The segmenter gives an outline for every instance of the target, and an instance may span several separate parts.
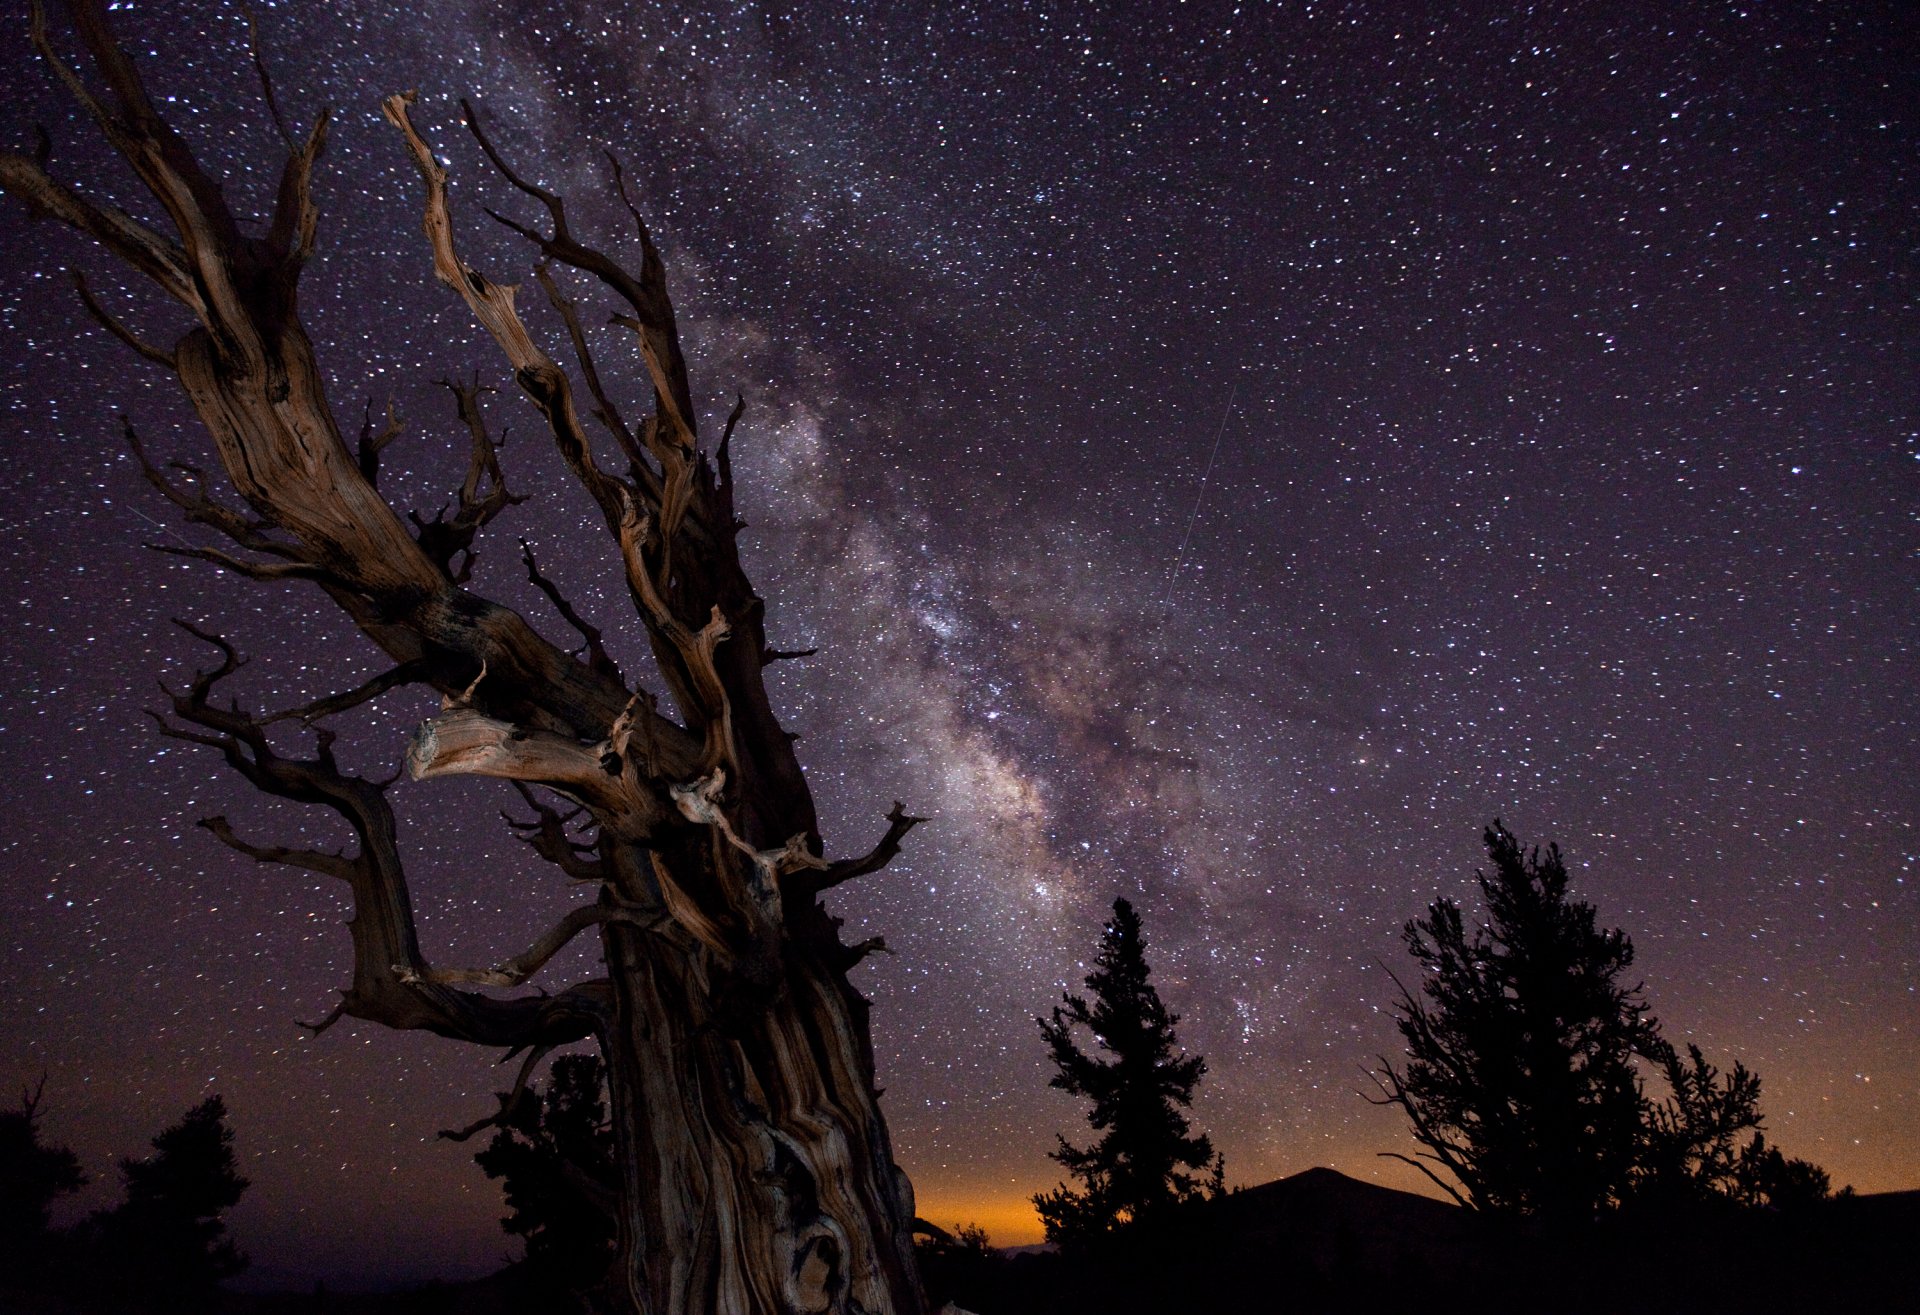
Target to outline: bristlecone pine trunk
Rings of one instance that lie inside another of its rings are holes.
[[[353,980],[324,1026],[345,1015],[528,1053],[515,1094],[551,1047],[593,1036],[607,1061],[620,1176],[606,1194],[619,1222],[619,1259],[594,1304],[621,1313],[920,1312],[911,1247],[912,1196],[879,1112],[865,1005],[845,974],[875,943],[848,948],[817,898],[827,888],[885,865],[914,821],[894,805],[883,839],[865,856],[826,862],[808,787],[763,687],[766,644],[762,607],[739,563],[728,445],[737,405],[710,461],[695,436],[696,414],[658,253],[630,200],[642,261],[633,273],[571,232],[562,200],[514,173],[467,111],[467,125],[500,175],[545,211],[540,227],[502,219],[539,249],[538,282],[564,324],[591,414],[626,465],[618,474],[597,462],[571,376],[529,336],[507,287],[466,265],[458,252],[441,167],[399,94],[382,107],[420,173],[433,269],[491,336],[601,515],[677,717],[623,676],[598,636],[524,554],[529,576],[583,641],[577,656],[544,638],[521,616],[467,588],[475,535],[512,501],[473,386],[450,385],[473,455],[450,514],[407,524],[375,489],[379,454],[396,427],[344,442],[296,308],[296,284],[317,230],[311,177],[326,138],[327,114],[288,146],[271,221],[261,236],[245,232],[186,143],[155,111],[134,64],[113,40],[99,0],[79,0],[72,21],[92,72],[63,63],[35,4],[34,45],[166,213],[171,234],[86,197],[48,175],[48,152],[0,154],[0,186],[30,207],[89,235],[187,309],[195,324],[168,349],[115,321],[80,281],[86,308],[138,356],[178,377],[245,509],[218,501],[190,467],[161,470],[126,430],[150,482],[192,522],[226,536],[229,548],[175,549],[255,580],[311,580],[395,665],[385,676],[293,711],[309,726],[403,685],[431,685],[443,704],[407,746],[405,767],[415,781],[459,773],[503,778],[534,811],[520,834],[569,876],[598,883],[599,897],[495,969],[435,969],[421,955],[385,787],[344,772],[320,726],[313,758],[284,757],[268,740],[269,721],[212,696],[240,659],[222,637],[195,632],[223,656],[174,699],[167,734],[211,747],[260,790],[335,810],[357,835],[357,851],[345,855],[251,844],[219,817],[203,825],[241,854],[325,873],[352,888]],[[616,299],[653,396],[653,415],[630,425],[611,401],[553,265],[587,274]],[[579,933],[602,937],[608,975],[544,993],[501,998],[462,987],[518,987]],[[590,844],[549,801],[567,799],[593,827]],[[282,122],[261,64],[262,103]]]

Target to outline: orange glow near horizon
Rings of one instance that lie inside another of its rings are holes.
[[[1791,1155],[1807,1157],[1828,1170],[1836,1190],[1848,1185],[1864,1194],[1911,1190],[1920,1178],[1920,1124],[1912,1121],[1913,1097],[1900,1083],[1872,1081],[1874,1089],[1885,1087],[1892,1094],[1862,1109],[1853,1086],[1867,1086],[1866,1075],[1847,1074],[1810,1081],[1796,1068],[1783,1064],[1767,1098],[1769,1139]],[[1446,1195],[1409,1165],[1380,1155],[1382,1149],[1412,1153],[1418,1149],[1389,1111],[1371,1111],[1358,1126],[1302,1134],[1315,1149],[1302,1157],[1277,1146],[1236,1154],[1243,1144],[1227,1119],[1212,1130],[1227,1155],[1229,1187],[1246,1188],[1285,1178],[1319,1165],[1358,1180],[1439,1200]],[[995,1247],[1024,1246],[1045,1240],[1031,1196],[1059,1184],[1059,1173],[988,1175],[912,1168],[919,1217],[951,1232],[970,1224],[982,1227]]]
[[[917,1192],[917,1212],[920,1217],[953,1233],[965,1225],[977,1225],[985,1230],[992,1245],[1002,1247],[1034,1244],[1044,1240],[1042,1225],[1029,1197],[1007,1194],[1003,1188],[994,1190],[957,1188],[951,1191]]]

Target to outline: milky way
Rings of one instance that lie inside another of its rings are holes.
[[[1116,894],[1142,906],[1156,980],[1209,1069],[1196,1110],[1242,1184],[1321,1164],[1413,1188],[1401,1125],[1356,1094],[1394,1036],[1388,1014],[1400,926],[1439,893],[1466,897],[1487,820],[1567,850],[1580,893],[1629,934],[1667,1034],[1759,1071],[1774,1141],[1867,1191],[1920,1182],[1916,671],[1915,12],[1907,5],[1568,7],[1521,16],[1510,5],[728,6],[431,2],[409,16],[376,5],[260,5],[262,43],[290,117],[337,107],[304,306],[344,425],[392,400],[408,431],[388,452],[382,491],[430,514],[458,483],[464,442],[440,379],[479,372],[522,504],[483,537],[476,585],[564,633],[519,572],[517,535],[629,656],[643,647],[593,515],[460,303],[431,281],[415,179],[376,99],[410,85],[451,172],[466,254],[496,279],[524,278],[531,254],[480,208],[520,209],[459,131],[456,97],[469,95],[510,156],[570,199],[577,227],[620,249],[630,232],[601,152],[620,153],[666,251],[702,404],[750,403],[737,445],[748,558],[779,647],[821,649],[773,680],[819,799],[830,854],[865,850],[894,798],[933,818],[889,871],[830,899],[851,935],[889,941],[855,976],[872,998],[884,1105],[925,1215],[1027,1240],[1026,1196],[1058,1180],[1044,1154],[1080,1113],[1047,1079],[1033,1018],[1079,979]],[[6,749],[0,1083],[48,1075],[46,1131],[75,1145],[108,1195],[112,1161],[210,1090],[226,1095],[253,1187],[235,1218],[261,1283],[481,1273],[507,1253],[495,1189],[438,1130],[479,1116],[508,1077],[487,1053],[363,1026],[305,1035],[348,972],[340,896],[311,879],[246,863],[190,824],[222,812],[255,838],[340,843],[325,818],[257,800],[205,754],[160,739],[144,713],[203,656],[171,616],[222,630],[254,656],[240,685],[256,707],[297,703],[371,674],[378,658],[311,592],[246,585],[141,544],[200,542],[141,481],[118,436],[121,410],[165,457],[212,464],[206,438],[166,381],[91,326],[61,275],[73,263],[156,339],[184,326],[95,253],[8,201],[0,211],[0,549],[7,556],[0,713]],[[512,795],[469,780],[395,787],[428,955],[443,964],[495,962],[575,899],[496,822]],[[115,15],[158,92],[242,211],[264,212],[278,157],[234,7],[136,5]],[[9,145],[49,125],[57,174],[150,212],[31,56],[16,12],[0,67]],[[356,769],[385,776],[428,703],[397,694],[341,738]]]

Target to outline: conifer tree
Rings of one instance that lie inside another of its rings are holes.
[[[1484,835],[1492,870],[1475,873],[1486,905],[1486,924],[1468,934],[1457,903],[1443,897],[1403,930],[1405,945],[1425,971],[1418,995],[1402,985],[1397,1022],[1408,1056],[1404,1071],[1382,1059],[1379,1101],[1403,1109],[1425,1150],[1415,1157],[1392,1155],[1412,1164],[1464,1205],[1491,1211],[1531,1214],[1564,1222],[1587,1218],[1624,1200],[1632,1185],[1649,1108],[1634,1064],[1637,1057],[1659,1062],[1667,1052],[1638,986],[1625,980],[1635,952],[1623,931],[1598,929],[1594,906],[1567,898],[1567,870],[1557,846],[1528,851],[1496,820]]]
[[[0,1289],[16,1285],[37,1274],[45,1258],[49,1238],[50,1208],[55,1200],[84,1186],[87,1180],[74,1153],[66,1147],[42,1143],[38,1125],[38,1109],[45,1078],[32,1093],[23,1092],[21,1108],[0,1113]]]
[[[1571,1223],[1626,1205],[1783,1207],[1826,1198],[1831,1183],[1823,1169],[1767,1146],[1759,1107],[1760,1079],[1738,1062],[1724,1075],[1692,1044],[1685,1060],[1662,1036],[1638,985],[1625,984],[1634,949],[1624,932],[1598,930],[1594,906],[1567,898],[1567,868],[1557,846],[1528,851],[1496,820],[1484,835],[1493,871],[1477,873],[1487,920],[1469,935],[1456,902],[1442,898],[1404,929],[1405,945],[1425,971],[1418,995],[1402,984],[1396,1022],[1407,1049],[1404,1071],[1382,1059],[1377,1103],[1399,1106],[1424,1149],[1415,1156],[1386,1153],[1415,1166],[1464,1206]],[[1670,1095],[1657,1105],[1644,1093],[1640,1061],[1664,1077]]]
[[[1689,1063],[1669,1046],[1662,1060],[1671,1096],[1649,1112],[1640,1196],[1671,1202],[1734,1198],[1739,1193],[1739,1170],[1744,1149],[1738,1139],[1750,1130],[1760,1140],[1759,1078],[1738,1062],[1723,1077],[1696,1045],[1688,1045]]]
[[[189,1110],[178,1122],[152,1138],[153,1154],[145,1159],[120,1161],[127,1199],[113,1210],[94,1217],[88,1229],[101,1270],[96,1278],[119,1285],[144,1303],[166,1304],[199,1302],[221,1281],[243,1270],[249,1262],[228,1236],[223,1215],[236,1204],[250,1183],[237,1169],[224,1101],[216,1094]]]
[[[1831,1180],[1824,1170],[1808,1161],[1788,1157],[1767,1143],[1759,1104],[1761,1079],[1737,1060],[1724,1076],[1705,1057],[1697,1045],[1689,1044],[1685,1061],[1669,1046],[1661,1060],[1671,1096],[1652,1110],[1645,1130],[1638,1196],[1641,1200],[1672,1205],[1731,1205],[1749,1208],[1791,1208],[1831,1196]]]
[[[1139,917],[1125,898],[1116,899],[1093,970],[1085,980],[1091,999],[1069,993],[1039,1025],[1057,1071],[1049,1085],[1090,1100],[1089,1123],[1104,1134],[1084,1149],[1062,1139],[1052,1157],[1082,1184],[1079,1190],[1064,1184],[1034,1198],[1049,1240],[1070,1247],[1084,1245],[1130,1223],[1150,1219],[1169,1206],[1220,1190],[1224,1170],[1207,1136],[1191,1134],[1187,1111],[1206,1065],[1202,1056],[1181,1056],[1175,1032],[1178,1016],[1168,1012],[1151,982]],[[1098,1051],[1090,1055],[1077,1041],[1076,1028],[1090,1030]],[[1213,1165],[1204,1183],[1194,1172]]]
[[[509,1213],[501,1220],[505,1231],[525,1237],[527,1263],[538,1279],[566,1289],[586,1288],[601,1278],[613,1260],[615,1243],[613,1138],[605,1104],[604,1073],[597,1055],[577,1054],[556,1059],[545,1092],[531,1086],[507,1109],[488,1147],[474,1157],[490,1178],[502,1179]]]

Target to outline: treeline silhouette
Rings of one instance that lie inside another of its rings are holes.
[[[167,1313],[205,1310],[219,1282],[243,1270],[248,1261],[227,1235],[224,1217],[249,1185],[237,1171],[224,1103],[217,1095],[200,1103],[151,1139],[151,1154],[142,1160],[124,1159],[118,1165],[125,1195],[117,1206],[94,1212],[68,1228],[52,1227],[54,1203],[88,1182],[72,1150],[42,1141],[39,1124],[45,1079],[14,1110],[0,1112],[0,1309],[72,1309]]]
[[[1833,1198],[1827,1173],[1766,1143],[1758,1077],[1737,1059],[1725,1074],[1690,1044],[1683,1055],[1666,1040],[1631,970],[1635,951],[1623,930],[1602,930],[1594,906],[1571,898],[1559,848],[1527,849],[1496,820],[1484,833],[1490,868],[1475,873],[1485,909],[1476,926],[1447,898],[1406,924],[1402,939],[1420,974],[1391,1005],[1406,1052],[1403,1064],[1380,1058],[1374,1100],[1406,1115],[1417,1152],[1383,1151],[1422,1172],[1461,1209],[1318,1170],[1242,1192],[1200,1191],[1189,1173],[1206,1137],[1190,1134],[1184,1114],[1206,1064],[1173,1046],[1172,1022],[1150,984],[1137,914],[1117,900],[1084,1000],[1070,994],[1040,1027],[1058,1071],[1052,1085],[1090,1098],[1089,1123],[1105,1134],[1084,1152],[1064,1140],[1054,1156],[1079,1182],[1036,1197],[1051,1252],[1003,1256],[978,1229],[926,1230],[921,1256],[930,1296],[985,1315],[1192,1310],[1348,1311],[1379,1306],[1457,1312],[1849,1310],[1912,1297],[1892,1250],[1914,1223],[1914,1201],[1894,1211]],[[1070,1024],[1089,1033],[1106,1060],[1091,1060],[1070,1036]]]
[[[1914,1206],[1834,1199],[1826,1172],[1767,1143],[1759,1077],[1736,1058],[1723,1072],[1696,1047],[1669,1044],[1634,978],[1632,940],[1574,897],[1559,848],[1527,849],[1496,820],[1485,832],[1489,867],[1476,873],[1483,907],[1477,920],[1441,898],[1402,933],[1416,972],[1390,1004],[1406,1052],[1401,1062],[1380,1058],[1374,1100],[1405,1113],[1416,1150],[1381,1152],[1416,1166],[1460,1208],[1318,1170],[1246,1191],[1226,1191],[1223,1162],[1189,1115],[1207,1063],[1179,1046],[1176,1024],[1154,986],[1139,912],[1117,899],[1084,985],[1037,1022],[1055,1071],[1051,1085],[1085,1099],[1093,1140],[1081,1146],[1062,1136],[1052,1156],[1070,1180],[1033,1198],[1050,1246],[1002,1254],[979,1227],[915,1226],[930,1306],[1006,1315],[1206,1310],[1346,1311],[1379,1303],[1431,1311],[1845,1310],[1908,1290],[1893,1278],[1887,1236],[1912,1227]],[[590,1055],[557,1060],[551,1081],[505,1097],[491,1144],[475,1158],[506,1188],[506,1229],[527,1238],[526,1269],[557,1309],[603,1270],[612,1249],[596,1200],[610,1190],[600,1067]]]
[[[1798,1311],[1901,1309],[1919,1287],[1920,1192],[1861,1198],[1832,1192],[1828,1173],[1767,1143],[1759,1077],[1737,1059],[1722,1071],[1695,1046],[1670,1044],[1632,972],[1633,942],[1573,895],[1559,848],[1527,849],[1496,820],[1484,833],[1489,865],[1475,874],[1483,907],[1475,919],[1444,897],[1405,925],[1402,938],[1414,968],[1389,1003],[1405,1051],[1373,1068],[1374,1101],[1404,1114],[1415,1149],[1381,1151],[1422,1171],[1454,1204],[1315,1170],[1248,1189],[1226,1189],[1224,1162],[1190,1116],[1207,1061],[1184,1050],[1153,982],[1140,913],[1116,899],[1084,986],[1036,1021],[1054,1069],[1051,1085],[1085,1100],[1092,1139],[1081,1146],[1062,1136],[1052,1156],[1070,1180],[1034,1197],[1049,1245],[1000,1252],[981,1228],[915,1223],[927,1307],[1000,1315],[1123,1315],[1194,1310],[1328,1312],[1384,1307],[1432,1312]],[[72,1304],[35,1309],[158,1312],[208,1309],[215,1285],[245,1265],[222,1221],[247,1184],[235,1171],[224,1107],[215,1096],[154,1138],[148,1159],[120,1163],[126,1200],[63,1230],[50,1226],[52,1204],[85,1183],[73,1153],[40,1140],[38,1090],[0,1120],[0,1297],[63,1292]],[[525,1258],[493,1281],[498,1309],[573,1311],[613,1260],[614,1159],[601,1062],[589,1053],[558,1057],[545,1084],[522,1081],[492,1118],[451,1137],[493,1133],[475,1162],[504,1188],[504,1231],[524,1239]],[[465,1310],[452,1289],[421,1294],[419,1310]]]

